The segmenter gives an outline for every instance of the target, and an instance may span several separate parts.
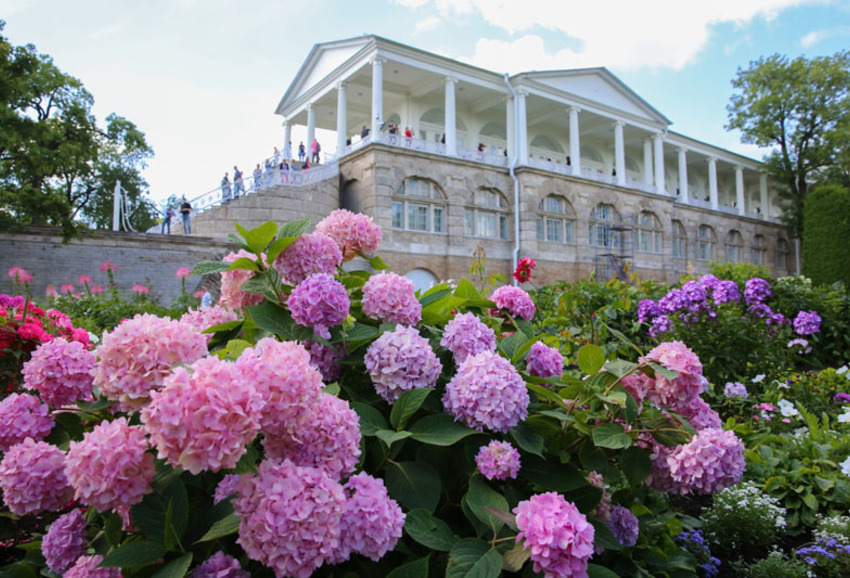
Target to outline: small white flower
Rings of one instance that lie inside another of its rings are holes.
[[[842,474],[843,472],[846,476],[850,476],[850,457],[848,457],[845,461],[839,464],[841,468]]]
[[[789,417],[799,415],[798,411],[790,401],[782,399],[778,402],[778,406],[783,417]]]
[[[764,380],[764,378],[767,376],[764,374],[758,374],[752,379],[752,383],[759,383]]]
[[[840,423],[850,423],[850,408],[845,408],[844,413],[840,414],[836,420]]]
[[[840,375],[845,374],[848,370],[848,366],[845,364],[837,369],[836,372],[836,373]]]

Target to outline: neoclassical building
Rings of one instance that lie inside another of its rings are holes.
[[[517,257],[534,257],[542,281],[585,276],[595,269],[604,279],[635,271],[644,277],[671,281],[687,271],[702,272],[712,260],[747,261],[769,266],[779,276],[794,268],[794,250],[778,220],[782,211],[759,162],[672,131],[671,121],[604,68],[524,72],[509,77],[372,35],[315,45],[275,110],[284,120],[285,143],[290,141],[293,125],[306,125],[309,143],[318,128],[335,131],[339,179],[310,191],[310,200],[282,188],[276,194],[304,203],[305,212],[319,219],[327,209],[339,206],[369,214],[383,229],[382,255],[397,269],[420,279],[458,278],[468,273],[473,251],[480,245],[486,251],[488,272],[509,273]]]

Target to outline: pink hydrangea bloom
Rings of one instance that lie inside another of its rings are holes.
[[[325,338],[331,338],[328,328],[339,324],[349,315],[350,303],[349,298],[344,286],[330,275],[326,274],[315,274],[298,284],[292,291],[287,302],[294,321],[301,325],[313,328],[317,334]]]
[[[250,578],[250,573],[242,569],[238,561],[231,556],[225,554],[221,551],[218,551],[199,566],[190,574],[190,578]]]
[[[332,275],[336,272],[336,268],[342,263],[342,254],[335,240],[321,233],[314,233],[301,236],[281,253],[274,262],[274,266],[283,277],[294,283],[300,283],[312,274],[323,273]]]
[[[262,294],[242,292],[241,287],[246,280],[255,277],[255,271],[239,269],[237,270],[225,271],[221,272],[221,291],[219,305],[237,310],[243,310],[248,306],[261,304],[264,298]],[[232,252],[221,260],[226,263],[232,263],[241,258],[245,258],[256,262],[257,257],[252,253],[241,249],[237,252]],[[264,265],[266,261],[265,255],[262,255]]]
[[[681,485],[683,493],[711,494],[739,483],[745,469],[744,446],[742,442],[733,432],[715,428],[700,430],[688,444],[678,446],[667,459],[672,479]]]
[[[311,365],[321,372],[323,381],[329,383],[337,380],[341,377],[344,367],[340,362],[344,358],[346,350],[344,344],[337,345],[341,350],[313,341],[308,340],[303,345],[306,350],[310,353]]]
[[[623,387],[636,401],[639,409],[642,409],[643,401],[649,389],[653,384],[653,382],[649,377],[642,373],[635,373],[624,377],[620,382]]]
[[[681,415],[686,418],[695,431],[698,431],[709,428],[722,428],[722,422],[718,413],[713,409],[702,398],[695,398],[687,408],[680,408]]]
[[[80,400],[91,400],[94,369],[97,362],[95,354],[87,350],[82,343],[75,341],[69,342],[63,338],[57,337],[52,340],[39,346],[33,353],[31,359],[23,365],[22,373],[24,378],[24,384],[27,388],[36,390],[45,402],[55,407],[67,405]]]
[[[181,322],[191,327],[196,331],[200,333],[209,328],[217,325],[237,320],[239,317],[235,310],[216,305],[211,307],[204,307],[196,309],[190,308],[180,319]],[[212,334],[204,334],[208,344],[212,338]]]
[[[489,480],[497,479],[500,480],[505,480],[509,478],[515,479],[520,469],[520,455],[517,449],[507,442],[493,440],[487,445],[480,448],[475,458],[477,469]]]
[[[28,438],[32,438],[37,441],[46,437],[54,427],[54,419],[50,412],[48,407],[35,395],[13,393],[0,402],[0,451],[4,451]]]
[[[217,486],[214,492],[214,504],[217,504],[232,495],[236,493],[239,480],[239,474],[229,474],[224,476]]]
[[[46,561],[47,566],[54,572],[60,575],[64,574],[75,563],[78,558],[86,553],[87,541],[85,517],[82,510],[76,509],[57,518],[52,524],[43,539],[41,549]]]
[[[268,566],[279,576],[307,578],[339,549],[340,521],[346,506],[346,498],[341,485],[320,469],[298,466],[286,460],[280,463],[265,461],[260,464],[257,475],[244,475],[240,480],[238,497],[233,500],[235,510],[240,519],[238,542],[250,558]]]
[[[338,209],[333,211],[324,219],[317,224],[316,232],[326,235],[334,240],[341,250],[345,261],[351,260],[359,253],[370,257],[376,254],[381,241],[381,228],[373,222],[372,218],[360,213],[353,213],[345,209]]]
[[[66,461],[65,472],[78,500],[102,512],[131,506],[140,502],[146,494],[151,492],[151,483],[155,472],[153,456],[147,452],[148,442],[141,427],[128,425],[127,419],[123,417],[110,422],[104,421],[85,434],[80,442],[71,441]]]
[[[484,352],[494,352],[496,348],[496,340],[494,331],[483,323],[472,313],[458,314],[446,324],[440,345],[446,348],[453,353],[456,364],[460,365],[468,357]]]
[[[344,488],[347,499],[341,522],[340,548],[329,562],[338,563],[349,559],[351,553],[357,553],[378,562],[389,551],[393,550],[401,537],[405,516],[396,501],[390,498],[383,481],[363,472],[350,477]]]
[[[562,355],[557,349],[547,346],[541,342],[535,342],[530,349],[526,361],[529,374],[535,376],[543,378],[555,377],[560,376],[563,372],[564,361]]]
[[[317,403],[313,405],[299,423],[295,435],[266,435],[263,442],[267,457],[271,460],[289,460],[298,466],[315,467],[323,470],[334,479],[339,479],[353,472],[361,453],[360,444],[361,438],[359,418],[346,401],[331,395],[323,393]]]
[[[207,355],[207,339],[191,327],[181,322],[140,313],[132,319],[126,320],[105,337],[96,352],[100,360],[95,373],[94,383],[107,398],[119,401],[120,410],[136,411],[149,402],[151,392],[161,388],[173,365],[183,363],[190,363]]]
[[[519,287],[511,286],[502,286],[495,290],[490,299],[496,304],[499,309],[507,309],[510,314],[514,317],[518,317],[528,321],[532,319],[536,310],[536,307],[529,294]]]
[[[181,279],[186,278],[191,276],[191,269],[187,267],[179,267],[176,272],[176,277]]]
[[[646,481],[647,485],[656,491],[663,492],[679,493],[681,489],[681,485],[672,478],[668,462],[668,458],[673,452],[675,448],[662,445],[658,442],[648,433],[644,433],[639,436],[638,445],[650,451],[651,467],[651,472]]]
[[[0,462],[0,489],[3,495],[3,502],[12,513],[22,515],[49,510],[60,510],[71,500],[73,493],[64,472],[65,453],[58,448],[47,443],[28,438],[8,449]]]
[[[235,364],[236,373],[247,383],[252,384],[265,404],[260,413],[260,429],[266,435],[296,438],[300,435],[303,423],[308,419],[308,415],[319,402],[323,385],[320,373],[311,365],[309,353],[300,345],[294,342],[279,342],[273,338],[263,338],[254,347],[245,349]]]
[[[519,531],[516,539],[517,543],[524,542],[524,549],[529,550],[535,573],[543,571],[546,578],[587,577],[587,564],[594,551],[594,528],[572,503],[568,502],[560,495],[554,492],[549,492],[532,496],[529,500],[521,502],[513,511],[517,516],[516,521]]]
[[[383,272],[370,277],[363,287],[363,313],[369,317],[403,325],[415,325],[420,321],[422,308],[421,303],[416,299],[414,286],[412,281],[395,273]]]
[[[660,407],[673,409],[675,411],[689,407],[699,395],[705,390],[707,383],[703,376],[701,362],[694,352],[682,342],[674,341],[660,344],[648,353],[645,359],[659,364],[670,370],[677,372],[679,376],[671,381],[658,372],[648,390],[648,397]]]
[[[206,471],[234,468],[249,444],[257,435],[264,402],[254,385],[245,379],[235,364],[223,361],[215,357],[207,357],[194,362],[190,369],[178,368],[164,381],[164,389],[151,393],[151,404],[141,410],[141,419],[160,458],[165,458],[173,467],[180,467],[194,474]]]
[[[370,345],[365,356],[365,367],[371,378],[379,395],[392,405],[404,391],[417,388],[433,388],[442,370],[442,366],[427,339],[423,338],[415,328],[398,326],[395,331],[384,333]]]
[[[460,365],[457,373],[447,385],[442,401],[447,412],[469,427],[481,430],[485,429],[506,433],[526,418],[529,398],[525,383],[510,362],[494,353],[484,352],[469,358]]]
[[[64,578],[121,578],[122,574],[119,568],[108,567],[102,568],[98,568],[99,564],[103,561],[103,557],[98,554],[93,556],[81,556],[71,568],[64,574]]]

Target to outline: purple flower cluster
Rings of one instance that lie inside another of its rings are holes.
[[[5,451],[28,438],[40,440],[46,437],[54,427],[54,419],[47,405],[34,395],[13,393],[0,402],[0,451]]]
[[[295,322],[306,327],[312,327],[319,336],[329,339],[330,335],[328,328],[339,324],[349,315],[350,303],[349,298],[344,286],[329,274],[314,274],[296,286],[290,295],[287,304]]]
[[[443,367],[427,340],[420,336],[416,328],[399,326],[394,332],[386,332],[370,345],[365,356],[365,365],[379,395],[392,405],[402,393],[411,389],[434,387]]]
[[[492,301],[496,304],[499,309],[505,309],[514,317],[518,317],[528,321],[532,319],[536,310],[536,306],[528,293],[519,287],[509,286],[502,286],[495,290],[491,297]]]
[[[680,544],[696,558],[705,578],[715,578],[719,573],[719,568],[721,561],[717,558],[711,555],[710,549],[703,535],[702,530],[695,529],[693,530],[684,530],[682,533],[675,537],[675,541]]]
[[[559,350],[545,345],[541,342],[535,342],[530,349],[527,358],[527,369],[530,375],[545,378],[555,377],[560,376],[563,372],[564,360],[562,355]]]
[[[214,504],[217,504],[236,493],[239,480],[239,474],[229,474],[224,476],[217,486],[214,492]]]
[[[614,505],[611,509],[607,524],[609,528],[620,543],[625,547],[631,547],[636,545],[639,534],[639,522],[636,516],[628,509],[619,505]]]
[[[190,578],[250,578],[250,573],[242,569],[238,561],[231,556],[225,554],[221,551],[218,551],[199,566],[190,574]]]
[[[371,276],[363,286],[363,313],[369,317],[379,319],[384,322],[396,323],[409,326],[415,325],[420,321],[422,308],[421,304],[416,298],[413,282],[406,278],[393,273],[384,272]]]
[[[274,263],[275,269],[287,280],[292,283],[300,283],[313,274],[321,273],[333,275],[338,267],[342,262],[342,253],[335,240],[321,233],[304,234],[297,239],[278,256]]]
[[[714,428],[701,430],[688,444],[678,446],[668,458],[668,462],[672,479],[680,485],[682,493],[694,492],[701,494],[711,494],[739,483],[745,469],[744,446],[740,439],[732,432]]]
[[[520,469],[520,455],[517,449],[507,442],[493,440],[487,445],[480,448],[475,458],[477,469],[489,480],[497,479],[500,480],[505,480],[509,478],[515,479]]]
[[[308,340],[302,345],[310,354],[310,364],[321,373],[323,382],[333,382],[340,378],[343,372],[344,367],[339,362],[343,359],[345,351],[344,344],[337,345],[341,350],[336,349],[318,342]]]
[[[794,331],[799,335],[810,335],[818,333],[820,330],[820,325],[822,320],[818,313],[810,310],[811,311],[799,311],[793,322]]]
[[[484,352],[468,358],[460,365],[457,373],[447,385],[442,401],[447,412],[468,427],[481,431],[485,429],[506,433],[527,417],[529,397],[525,383],[511,363],[495,353]]]
[[[104,558],[100,555],[95,555],[93,556],[80,556],[73,566],[64,574],[64,578],[121,578],[122,574],[120,568],[108,567],[98,568]]]
[[[76,509],[57,518],[50,527],[42,542],[41,551],[45,558],[47,566],[54,572],[60,575],[64,574],[86,551],[87,542],[85,517],[82,510]]]
[[[766,280],[755,277],[746,281],[744,295],[747,305],[751,306],[763,303],[766,299],[772,295],[771,285]]]
[[[461,364],[469,357],[484,352],[494,352],[496,348],[496,339],[494,331],[483,323],[472,313],[458,314],[446,324],[440,345],[446,348],[453,353],[457,365]]]
[[[341,534],[339,548],[330,562],[337,563],[349,559],[353,552],[367,557],[374,561],[378,561],[389,551],[393,550],[401,537],[405,516],[397,502],[390,498],[383,481],[363,472],[349,478],[343,489],[347,499],[344,512],[340,521]]]
[[[748,393],[745,385],[739,382],[726,382],[724,389],[724,395],[729,398],[733,398],[748,399]]]

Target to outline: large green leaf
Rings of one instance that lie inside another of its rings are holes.
[[[428,574],[430,554],[426,556],[405,564],[396,568],[387,574],[386,578],[428,578]]]
[[[246,307],[258,327],[275,335],[279,335],[287,339],[292,339],[293,331],[295,324],[288,310],[271,302],[265,301],[259,305]]]
[[[193,558],[192,552],[187,552],[178,558],[171,561],[154,574],[153,574],[152,578],[183,578],[192,562]]]
[[[636,486],[643,484],[651,472],[652,467],[649,452],[643,449],[636,447],[631,447],[622,452],[620,459],[620,467],[631,485]]]
[[[427,462],[392,462],[387,468],[385,481],[389,495],[408,510],[420,508],[433,512],[439,501],[442,489],[442,484],[438,474]]]
[[[615,423],[603,423],[593,428],[592,433],[592,438],[594,443],[597,447],[613,449],[621,449],[631,447],[633,439],[625,431],[622,425]]]
[[[195,265],[192,270],[192,275],[197,276],[219,273],[228,270],[230,267],[230,263],[226,263],[222,261],[203,261]]]
[[[586,374],[591,375],[598,373],[604,365],[605,361],[605,355],[603,351],[599,346],[592,344],[586,344],[579,349],[577,356],[577,362],[580,369]]]
[[[297,237],[305,233],[309,227],[310,223],[310,219],[308,218],[287,222],[281,225],[277,235],[278,239],[290,237]]]
[[[373,434],[380,439],[389,447],[395,442],[405,439],[412,434],[408,431],[399,431],[387,429],[379,429]]]
[[[185,487],[181,479],[177,477],[162,491],[149,494],[138,504],[131,508],[133,522],[148,539],[163,544],[167,542],[166,535],[170,534],[172,538],[181,539],[185,533],[188,523],[189,505]],[[170,528],[166,525],[170,521]],[[171,510],[171,515],[167,514]]]
[[[498,551],[482,540],[476,539],[464,539],[456,544],[450,552],[445,578],[496,578],[500,575],[502,568],[502,556]]]
[[[378,430],[387,430],[387,424],[382,414],[375,408],[367,404],[360,402],[351,402],[350,406],[358,415],[360,419],[360,428],[362,436],[375,436]]]
[[[543,457],[543,451],[544,441],[542,437],[533,431],[526,422],[522,422],[513,429],[510,433],[517,445],[523,450],[527,452],[538,456]]]
[[[563,464],[550,460],[548,461],[532,455],[523,457],[523,463],[519,475],[524,478],[542,487],[547,491],[556,491],[562,493],[575,490],[589,485],[583,475],[572,464]]]
[[[594,527],[594,544],[609,550],[619,551],[623,547],[613,533],[605,523],[589,517],[588,519]]]
[[[468,492],[466,495],[467,503],[474,516],[489,526],[495,534],[504,524],[500,518],[487,511],[490,509],[504,512],[508,512],[509,508],[507,500],[500,494],[487,485],[482,479],[476,476],[471,478]]]
[[[475,286],[467,278],[462,278],[458,283],[454,291],[455,296],[465,300],[482,299],[482,296]]]
[[[413,439],[427,444],[439,446],[450,446],[468,436],[473,435],[480,432],[468,428],[459,423],[455,422],[453,418],[446,414],[433,414],[420,419],[413,424],[410,429]]]
[[[197,542],[203,542],[215,540],[219,538],[233,534],[238,531],[240,520],[234,512],[226,517],[215,522],[211,527]]]
[[[246,243],[254,253],[259,254],[265,251],[268,246],[272,241],[277,233],[278,228],[275,222],[269,221],[249,231],[242,233]]]
[[[426,398],[434,389],[417,388],[404,392],[396,401],[392,408],[390,416],[390,422],[393,427],[399,430],[403,429],[407,424],[409,420],[418,410],[424,402]]]
[[[256,272],[260,270],[258,263],[254,260],[246,257],[240,257],[231,263],[227,270],[248,270]]]
[[[105,555],[99,567],[140,568],[154,563],[165,555],[166,552],[164,547],[161,543],[143,540],[128,543],[112,551]]]
[[[617,574],[606,568],[602,566],[594,564],[588,564],[587,573],[589,578],[619,578]]]
[[[458,540],[447,523],[435,517],[427,509],[416,509],[407,513],[403,530],[415,541],[433,550],[442,551],[449,551]]]

